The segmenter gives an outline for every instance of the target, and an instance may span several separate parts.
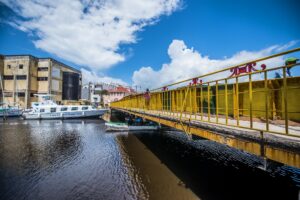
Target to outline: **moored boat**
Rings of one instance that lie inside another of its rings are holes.
[[[161,127],[158,125],[128,125],[127,123],[113,122],[107,122],[105,123],[106,131],[150,131],[157,130]]]
[[[98,118],[108,111],[108,109],[98,109],[95,107],[88,105],[57,105],[54,101],[50,100],[49,95],[43,95],[41,98],[45,100],[41,102],[36,102],[32,103],[32,108],[28,110],[23,112],[22,117],[25,119],[62,119],[83,118]]]
[[[1,106],[0,109],[0,118],[5,117],[18,117],[22,115],[22,109],[18,108],[20,107],[14,106],[6,106],[8,107]]]

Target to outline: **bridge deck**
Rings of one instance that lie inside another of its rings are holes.
[[[280,123],[280,121],[273,121],[273,123],[269,123],[269,126],[267,130],[267,125],[265,122],[261,121],[255,121],[254,120],[253,125],[252,129],[250,126],[250,122],[249,120],[245,120],[239,119],[239,125],[237,125],[237,120],[235,119],[228,119],[227,124],[226,123],[226,119],[219,116],[217,118],[214,116],[206,117],[208,116],[201,116],[199,112],[199,114],[195,114],[183,113],[181,119],[185,121],[189,121],[190,120],[195,123],[200,122],[207,123],[211,123],[215,126],[217,122],[218,127],[219,126],[223,126],[222,125],[227,127],[229,126],[237,130],[242,130],[246,131],[245,129],[250,132],[262,131],[265,133],[277,133],[282,137],[288,137],[292,136],[294,140],[294,136],[299,138],[300,140],[300,123],[290,122],[290,124],[295,124],[293,125],[289,125],[288,130],[289,134],[285,134],[285,125]],[[180,112],[161,111],[151,110],[138,109],[134,109],[132,110],[153,115],[167,117],[176,119],[180,120]]]

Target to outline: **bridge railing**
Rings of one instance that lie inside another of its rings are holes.
[[[143,94],[139,94],[128,96],[118,101],[111,103],[112,107],[174,117],[182,121],[189,120],[193,120],[249,129],[280,134],[288,134],[292,136],[300,137],[300,70],[298,61],[294,58],[300,58],[300,48],[276,54],[237,65],[192,78],[167,85],[151,90],[151,96],[149,101]]]

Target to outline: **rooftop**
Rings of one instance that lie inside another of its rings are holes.
[[[39,58],[30,54],[20,54],[18,55],[3,55],[4,58],[15,57],[28,57],[33,59],[42,60],[49,60],[53,62],[55,62],[59,64],[64,66],[65,67],[70,69],[79,73],[81,73],[81,71],[72,67],[61,62],[49,57],[41,58]]]
[[[133,89],[124,87],[123,86],[119,86],[113,89],[108,90],[109,93],[114,93],[118,92],[123,93],[134,93],[135,91]]]

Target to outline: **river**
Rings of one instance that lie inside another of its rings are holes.
[[[300,170],[269,161],[266,169],[262,169],[263,160],[249,154],[206,140],[201,139],[194,141],[190,140],[181,132],[165,127],[160,131],[155,132],[121,133],[109,133],[105,132],[104,120],[63,120],[28,121],[17,119],[10,119],[0,122],[0,199],[26,199],[30,200],[37,199],[53,200],[58,199],[172,199],[201,199],[205,200],[234,199],[298,199],[298,192],[300,188]]]

